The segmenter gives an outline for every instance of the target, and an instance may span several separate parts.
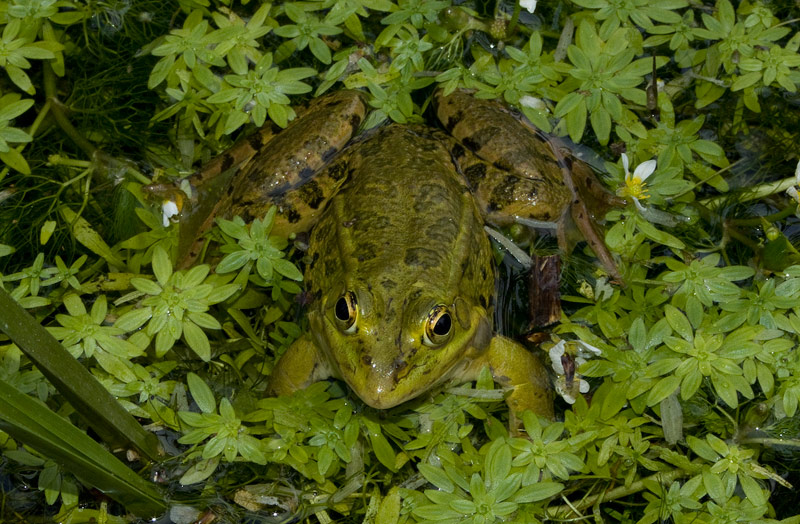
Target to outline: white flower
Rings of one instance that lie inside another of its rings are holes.
[[[651,159],[638,165],[631,176],[629,169],[629,161],[626,153],[621,154],[625,176],[625,186],[618,191],[619,196],[628,196],[632,198],[636,206],[640,211],[644,211],[644,208],[640,202],[641,200],[649,198],[648,190],[644,182],[655,171],[657,162]]]
[[[558,376],[554,384],[557,392],[567,403],[574,404],[578,395],[589,391],[590,385],[584,380],[574,371],[590,358],[601,354],[601,350],[591,345],[581,341],[571,341],[561,340],[548,350],[552,367]],[[564,363],[571,363],[568,370],[564,368]]]
[[[165,200],[162,204],[162,212],[163,226],[167,228],[170,224],[170,219],[174,216],[178,215],[179,211],[178,205],[175,201],[171,200]]]
[[[537,4],[537,0],[520,0],[520,6],[525,9],[530,13],[534,12]]]

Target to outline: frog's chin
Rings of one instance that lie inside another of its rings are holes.
[[[360,376],[344,378],[352,391],[366,404],[377,409],[388,409],[417,398],[436,388],[448,380],[453,376],[453,372],[459,370],[461,366],[451,366],[450,369],[444,368],[437,373],[433,372],[424,375],[416,374],[398,377],[396,373],[381,373],[370,370]],[[425,380],[428,376],[431,380]]]
[[[412,399],[420,395],[427,389],[411,391],[404,391],[403,384],[397,384],[389,378],[384,377],[378,380],[368,380],[360,384],[349,384],[352,391],[366,404],[371,407],[378,409],[388,409],[394,407]]]

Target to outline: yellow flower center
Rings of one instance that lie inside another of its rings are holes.
[[[625,180],[625,186],[623,189],[624,196],[628,196],[640,200],[649,198],[648,190],[644,182],[638,177],[632,177]]]

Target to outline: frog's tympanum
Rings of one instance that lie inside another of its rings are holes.
[[[387,125],[352,140],[367,111],[361,93],[344,90],[317,100],[286,129],[277,134],[265,129],[213,163],[207,171],[224,171],[238,163],[241,168],[210,216],[241,216],[246,222],[265,214],[270,205],[279,207],[274,230],[286,233],[310,230],[306,284],[311,301],[308,313],[310,332],[288,348],[271,375],[269,387],[272,394],[287,394],[330,376],[342,379],[365,403],[376,408],[389,408],[419,396],[448,380],[470,381],[487,365],[496,381],[510,390],[506,400],[513,412],[529,409],[548,418],[553,415],[548,375],[539,360],[521,345],[494,332],[492,324],[496,275],[484,223],[507,224],[519,217],[555,222],[572,213],[595,251],[608,255],[588,219],[589,212],[578,195],[601,191],[586,165],[566,157],[544,136],[520,122],[505,106],[460,92],[438,97],[436,110],[446,132],[421,125]]]

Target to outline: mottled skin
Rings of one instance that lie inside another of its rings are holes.
[[[360,94],[344,91],[322,99],[274,139],[263,132],[244,145],[246,160],[217,160],[218,172],[238,162],[246,165],[216,207],[215,214],[243,216],[246,221],[264,214],[270,205],[278,205],[276,229],[285,233],[312,229],[305,277],[311,301],[308,312],[311,332],[295,342],[280,359],[270,379],[270,392],[281,396],[331,376],[344,380],[365,403],[376,408],[389,408],[416,397],[447,380],[473,381],[484,366],[488,366],[497,382],[510,389],[507,401],[513,413],[528,409],[547,417],[553,417],[551,393],[546,371],[537,358],[519,344],[492,332],[495,271],[484,222],[507,223],[516,215],[551,221],[560,219],[570,206],[572,181],[564,181],[567,165],[547,140],[523,127],[503,106],[458,93],[438,100],[439,114],[447,130],[460,140],[428,127],[389,125],[353,142],[351,138],[366,112]],[[268,143],[262,152],[254,152],[259,141]]]
[[[548,416],[552,413],[546,374],[537,360],[522,346],[493,335],[491,325],[495,276],[489,242],[483,230],[484,222],[464,178],[456,171],[445,142],[437,140],[432,130],[422,127],[389,126],[380,130],[350,153],[350,180],[331,201],[309,239],[311,263],[306,272],[307,284],[313,300],[309,313],[311,336],[296,343],[277,365],[270,385],[275,393],[287,393],[328,375],[344,379],[369,406],[386,409],[415,397],[448,379],[473,380],[484,365],[489,365],[499,381],[510,386],[533,382],[532,395],[512,394],[514,402]],[[432,309],[443,304],[453,319],[450,335],[438,345],[425,344],[424,335]],[[356,294],[357,314],[354,333],[343,334],[343,322],[336,317],[335,304],[346,291]],[[311,354],[316,368],[298,373]],[[512,359],[520,366],[513,373],[505,368]],[[502,351],[489,351],[494,337]],[[302,348],[299,359],[291,354]],[[406,152],[398,159],[396,150]]]

